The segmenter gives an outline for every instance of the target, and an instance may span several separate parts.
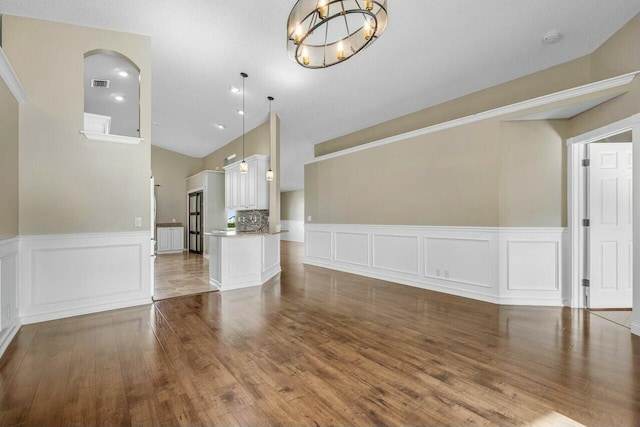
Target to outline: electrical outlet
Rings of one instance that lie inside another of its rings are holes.
[[[312,216],[310,215],[308,216],[307,217],[307,221],[310,222],[312,221]]]
[[[439,277],[441,276],[441,271],[440,269],[436,269],[436,276]]]
[[[135,220],[135,226],[137,227],[141,227],[142,225],[142,218],[140,217],[136,217]]]
[[[444,276],[445,278],[449,278],[449,271],[447,270],[444,271]]]

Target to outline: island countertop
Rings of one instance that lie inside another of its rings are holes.
[[[240,232],[236,230],[212,230],[208,232],[204,232],[204,235],[210,236],[227,237],[242,237],[263,236],[278,235],[286,232],[289,230],[282,230],[278,232],[273,233],[251,232]]]

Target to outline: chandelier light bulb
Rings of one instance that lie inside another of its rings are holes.
[[[363,29],[364,35],[365,40],[369,40],[371,38],[372,34],[372,29],[370,24],[368,20],[366,18]]]
[[[366,1],[364,2],[365,6],[365,9],[371,11],[373,8],[373,1]]]
[[[338,60],[342,60],[345,58],[344,51],[343,43],[341,42],[339,42],[337,46],[337,58]]]
[[[306,48],[304,48],[302,52],[302,60],[304,65],[309,65],[310,61],[309,58],[308,49]]]
[[[298,46],[302,37],[302,31],[303,31],[301,26],[298,26],[295,31],[294,36],[294,44]]]
[[[318,6],[317,10],[319,15],[321,19],[325,20],[328,16],[329,11],[328,0],[319,0],[318,2]]]

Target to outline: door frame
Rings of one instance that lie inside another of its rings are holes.
[[[207,202],[206,199],[206,186],[201,186],[199,187],[195,187],[191,189],[186,192],[186,214],[187,222],[185,226],[186,251],[190,253],[190,234],[189,230],[190,212],[190,202],[189,198],[192,193],[202,192],[202,200],[203,212]],[[201,213],[202,219],[202,228],[201,233],[205,233],[204,232],[206,225],[206,220],[202,211]],[[204,239],[203,237],[202,252],[203,257],[204,255]]]
[[[570,279],[568,285],[565,289],[565,304],[575,308],[584,308],[584,291],[581,285],[582,276],[585,266],[585,261],[583,256],[585,249],[585,241],[582,224],[585,202],[585,176],[581,162],[584,157],[586,144],[628,131],[632,131],[632,145],[634,152],[640,153],[640,130],[640,113],[627,118],[571,138],[567,138],[567,196],[568,228],[570,243],[570,266],[569,271]],[[640,197],[635,196],[640,190],[640,182],[637,186],[635,181],[640,181],[638,174],[640,170],[640,156],[633,154],[633,219],[634,223],[640,224]],[[638,295],[640,295],[640,280],[635,279],[633,285],[633,319],[640,319],[640,307]],[[640,276],[640,257],[640,252],[635,252],[633,259],[634,279]],[[640,246],[640,233],[636,232],[634,227],[633,247]],[[632,327],[632,332],[638,334],[640,331]]]

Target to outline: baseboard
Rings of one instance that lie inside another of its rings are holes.
[[[22,325],[18,324],[11,326],[8,330],[0,339],[0,357],[2,357],[6,350],[13,340],[20,329]]]
[[[369,271],[352,268],[342,265],[329,263],[313,259],[305,258],[303,262],[305,264],[367,277],[399,284],[453,295],[498,304],[499,300],[496,296],[475,292],[471,292],[447,287],[427,281],[414,281],[382,273],[374,273]]]
[[[640,336],[640,321],[635,321],[635,320],[631,322],[631,332],[632,334]]]
[[[132,300],[128,300],[110,303],[79,307],[79,308],[56,311],[39,314],[28,315],[19,317],[22,324],[29,324],[60,319],[77,316],[96,313],[118,309],[144,305],[150,304],[153,302],[151,297]]]
[[[274,277],[281,272],[281,268],[279,264],[277,266],[269,270],[262,274],[262,282],[263,284],[267,282],[269,280]]]

